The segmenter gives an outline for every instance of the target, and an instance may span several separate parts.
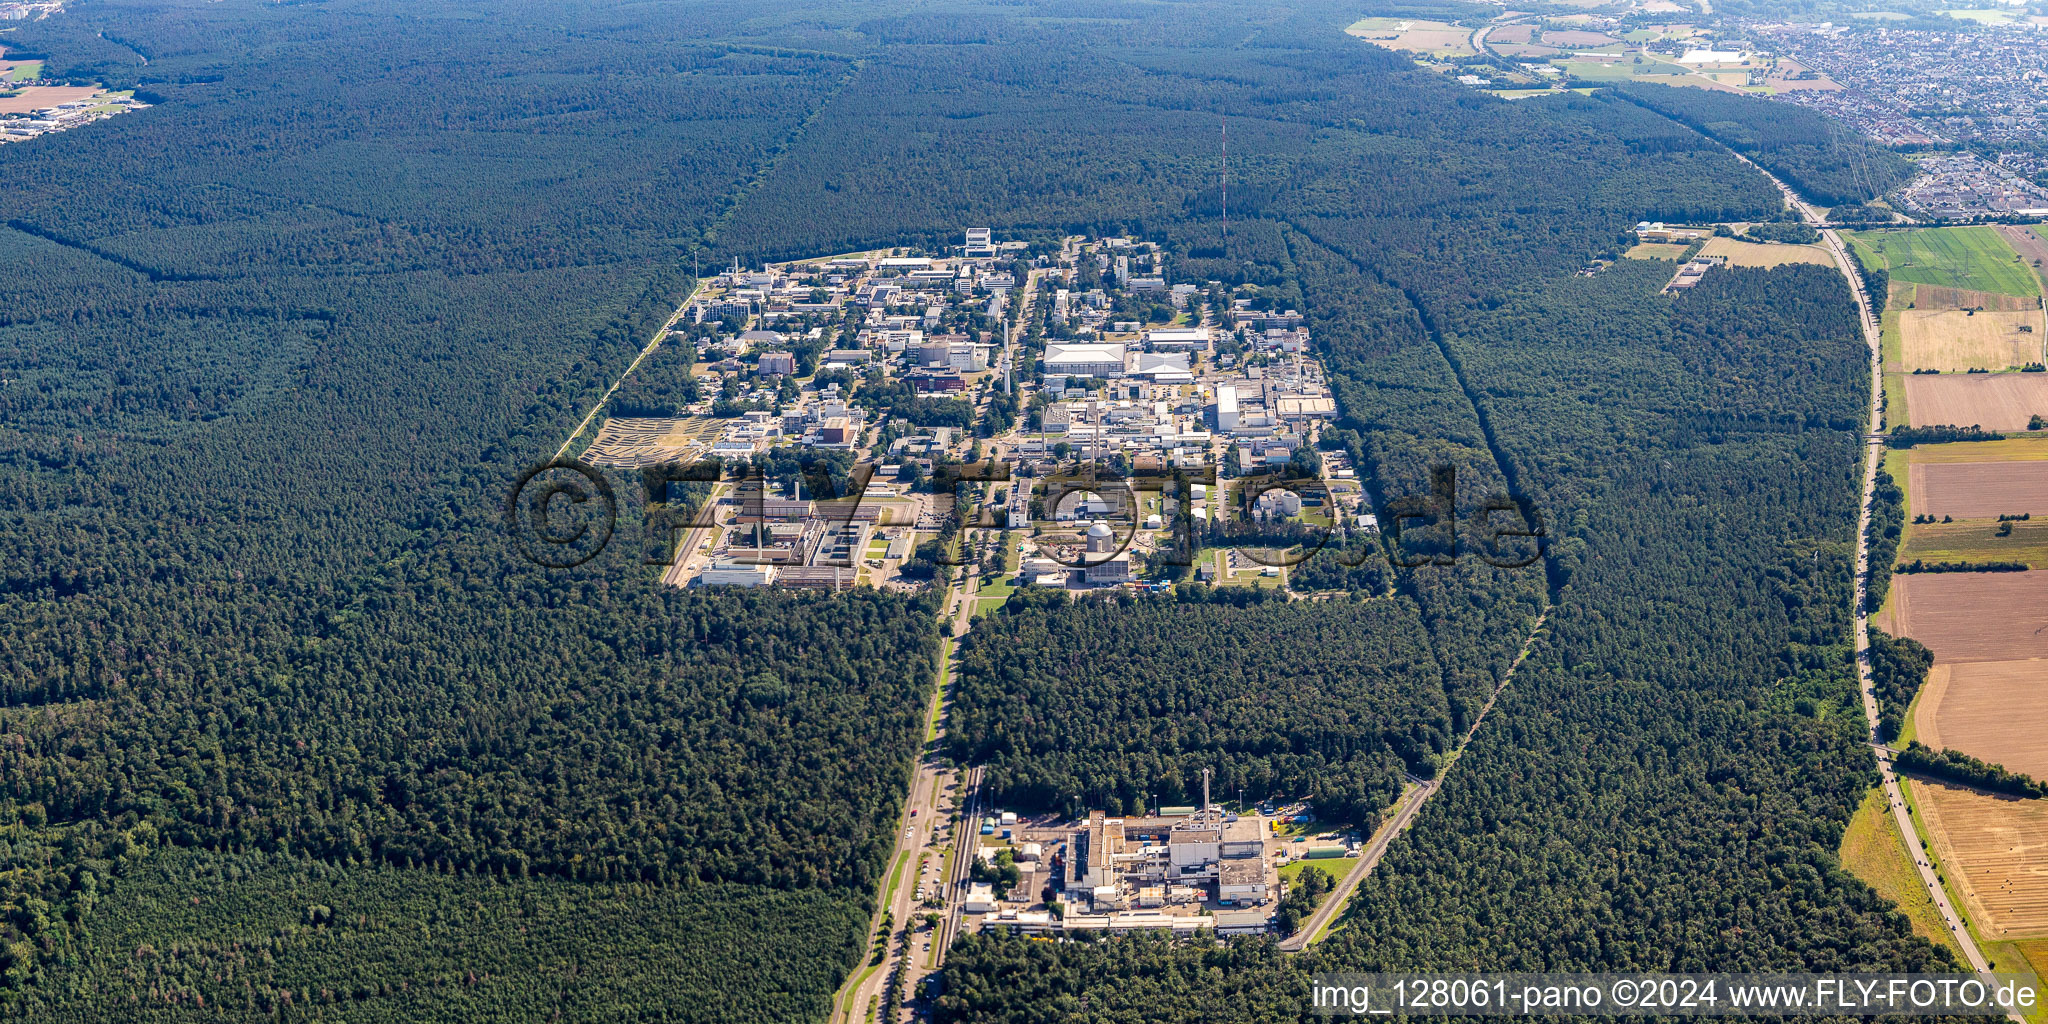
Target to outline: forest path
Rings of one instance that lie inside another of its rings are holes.
[[[1336,885],[1318,910],[1302,923],[1296,933],[1280,943],[1279,948],[1285,952],[1301,952],[1321,939],[1323,931],[1348,903],[1355,890],[1383,858],[1391,843],[1412,824],[1424,804],[1441,789],[1444,778],[1454,766],[1526,658],[1545,625],[1552,606],[1547,606],[1536,620],[1513,662],[1435,778],[1424,780],[1397,802],[1395,814],[1372,837],[1358,862]]]

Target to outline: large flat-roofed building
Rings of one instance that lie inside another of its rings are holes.
[[[1263,934],[1270,929],[1271,916],[1261,911],[1227,911],[1214,914],[1210,919],[1213,923],[1217,937],[1226,937]]]
[[[1227,432],[1234,431],[1240,428],[1240,416],[1237,392],[1234,386],[1226,385],[1217,388],[1216,418],[1217,430]]]
[[[763,586],[773,583],[776,570],[774,566],[762,564],[750,564],[728,561],[722,561],[716,563],[698,576],[698,583],[702,585],[725,585],[746,587]]]
[[[1210,345],[1210,329],[1206,327],[1184,327],[1180,328],[1158,328],[1147,330],[1144,337],[1146,347],[1154,352],[1175,351],[1205,351]]]
[[[1056,343],[1047,345],[1043,360],[1045,376],[1110,378],[1119,377],[1124,373],[1127,347],[1119,343]]]

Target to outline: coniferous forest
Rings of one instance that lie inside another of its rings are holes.
[[[1776,189],[1686,122],[1608,93],[1506,104],[1344,36],[1348,5],[963,3],[909,14],[887,3],[640,5],[90,0],[6,36],[65,76],[137,89],[153,107],[0,152],[0,1016],[28,1020],[819,1020],[857,960],[934,679],[937,608],[917,598],[674,592],[655,583],[628,493],[614,546],[580,568],[548,571],[523,560],[498,523],[513,478],[552,453],[707,266],[950,239],[962,228],[1145,234],[1166,244],[1176,280],[1254,282],[1298,298],[1335,379],[1343,438],[1376,502],[1425,491],[1433,466],[1456,467],[1460,512],[1502,499],[1543,520],[1544,558],[1518,570],[1478,561],[1396,572],[1384,594],[1314,603],[1021,606],[978,625],[962,674],[958,750],[1021,800],[1152,800],[1212,765],[1246,785],[1364,812],[1468,730],[1527,642],[1529,653],[1433,801],[1359,891],[1348,927],[1306,958],[1253,939],[1214,949],[1134,940],[1066,946],[968,938],[945,968],[944,1019],[1248,1020],[1305,1016],[1303,972],[1326,968],[1725,970],[1935,968],[1945,959],[1832,856],[1872,775],[1848,648],[1863,361],[1849,294],[1832,270],[1725,270],[1675,299],[1658,294],[1669,268],[1627,261],[1578,277],[1638,220],[1770,219]],[[1820,189],[1843,170],[1773,135],[1756,143]],[[1213,137],[1230,123],[1232,234],[1222,239]],[[671,367],[628,396],[655,413],[691,396]]]

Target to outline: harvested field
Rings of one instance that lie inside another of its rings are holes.
[[[1987,938],[2010,938],[2048,933],[2048,800],[2024,800],[1915,777],[1910,782],[1917,809],[1949,882],[1958,889],[1972,924]]]
[[[1501,26],[1490,31],[1487,37],[1487,42],[1524,43],[1531,43],[1535,26],[1525,23]]]
[[[1347,33],[1390,49],[1446,55],[1471,55],[1475,52],[1469,47],[1471,31],[1448,23],[1415,19],[1376,17],[1359,20],[1347,28]]]
[[[1915,711],[1919,741],[1936,748],[1948,747],[2038,778],[2048,778],[2048,699],[2048,659],[1999,662],[1968,662],[1934,666]]]
[[[1903,360],[1906,369],[1931,369],[1960,373],[1974,368],[2001,370],[2043,361],[2044,324],[2040,310],[2028,311],[2006,311],[1971,313],[1959,311],[1904,310],[1899,313]]]
[[[2012,373],[2008,374],[1981,374],[1905,375],[1904,386],[1912,426],[1947,425],[1967,426],[1974,424],[1993,431],[2025,431],[2033,415],[2048,415],[2048,373]]]
[[[1915,462],[1910,466],[1909,513],[1964,519],[1991,519],[2004,514],[2048,514],[2048,462]]]
[[[0,98],[0,114],[15,113],[28,113],[40,109],[89,98],[101,91],[94,87],[44,86],[30,86],[22,89],[19,94],[11,97]]]
[[[1995,441],[1950,443],[1920,446],[1906,452],[1911,463],[1950,463],[2023,462],[2048,460],[2048,433],[2032,432]]]
[[[1549,45],[1567,48],[1594,48],[1616,44],[1621,41],[1599,32],[1572,30],[1544,32],[1541,42]]]
[[[1878,624],[1892,634],[1911,636],[1931,649],[1939,662],[1991,661],[1997,662],[2048,657],[2048,571],[2002,573],[1927,573],[1894,576],[1891,588],[1891,622]]]
[[[1924,310],[1963,310],[1974,309],[1998,311],[2018,311],[2039,309],[2039,303],[2036,298],[1923,284],[1906,283],[1893,287],[1893,303],[1903,308],[1909,307]]]
[[[1800,245],[1748,242],[1730,238],[1714,237],[1706,241],[1700,255],[1726,257],[1731,266],[1772,268],[1793,263],[1808,263],[1831,267],[1835,264],[1829,252],[1818,245]]]

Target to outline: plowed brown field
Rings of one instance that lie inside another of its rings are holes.
[[[1960,889],[1968,914],[1980,932],[1990,939],[2048,934],[2048,800],[2005,797],[1916,777],[1911,783],[1919,812],[1946,871],[1946,877]]]
[[[2048,660],[2037,659],[2022,661],[1961,663],[1936,665],[1914,712],[1918,739],[1930,747],[1947,747],[2040,778],[2048,778]]]
[[[1931,649],[1940,662],[1985,661],[1998,662],[2048,657],[2048,570],[2010,573],[1927,573],[1894,576],[1891,622],[1878,624],[1893,634],[1911,636]]]
[[[2048,514],[2048,462],[1912,463],[1909,484],[1911,513],[1962,518],[1992,518],[2004,514]]]
[[[1904,378],[1911,425],[1977,425],[1992,431],[2024,431],[2033,415],[2048,415],[2048,373],[2013,373],[2009,374],[1913,374]]]
[[[1909,284],[1902,285],[1904,292],[1900,306],[1910,305],[1921,310],[1961,310],[1972,309],[2013,311],[2035,309],[2039,306],[2038,300],[2034,298],[1924,284]]]

